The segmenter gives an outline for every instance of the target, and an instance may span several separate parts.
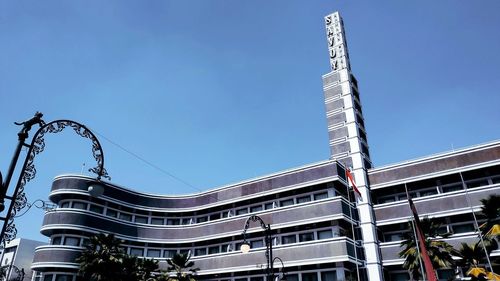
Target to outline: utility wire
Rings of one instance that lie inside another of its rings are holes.
[[[180,182],[187,186],[188,186],[200,192],[204,191],[196,187],[188,182],[173,174],[156,165],[145,159],[139,155],[127,149],[119,144],[115,142],[98,132],[92,129],[90,129],[98,135],[119,148],[125,152],[133,156],[148,165],[159,171]]]

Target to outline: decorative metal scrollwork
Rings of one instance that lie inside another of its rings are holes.
[[[20,281],[24,280],[25,272],[24,273],[24,268],[20,269],[17,266],[13,265],[6,265],[0,267],[0,280],[16,281]]]
[[[270,233],[270,227],[267,225],[265,223],[259,216],[255,215],[252,215],[248,217],[245,223],[243,232],[242,234],[244,238],[244,241],[246,241],[247,234],[246,233],[250,225],[250,222],[259,222],[262,229],[263,229],[266,231],[266,235],[269,231]]]
[[[1,244],[12,241],[16,236],[17,232],[14,222],[14,219],[18,213],[28,205],[24,189],[26,184],[36,177],[36,169],[34,163],[35,156],[42,152],[45,147],[45,142],[44,137],[46,133],[58,133],[62,131],[67,127],[71,127],[79,136],[92,140],[92,154],[97,163],[96,167],[91,168],[87,171],[97,174],[97,180],[104,178],[111,179],[104,167],[104,156],[102,148],[97,138],[86,126],[71,120],[58,120],[46,123],[39,119],[31,123],[37,123],[41,126],[34,135],[26,158],[18,181],[13,195],[14,201],[10,206],[2,231],[1,240]],[[27,134],[26,123],[21,133]],[[30,121],[31,120],[21,123],[15,123],[19,125]]]

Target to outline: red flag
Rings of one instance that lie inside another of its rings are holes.
[[[429,281],[438,281],[431,261],[426,248],[425,243],[425,237],[420,226],[420,222],[417,211],[415,207],[411,198],[407,192],[408,201],[409,205],[414,217],[415,223],[418,242],[424,265],[426,273],[427,279]]]
[[[352,186],[354,191],[361,197],[361,193],[357,187],[355,183],[354,178],[349,169],[347,167],[346,169],[346,177],[348,178],[348,182],[350,182]]]

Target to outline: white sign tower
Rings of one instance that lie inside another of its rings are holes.
[[[351,170],[357,186],[361,193],[361,197],[357,197],[357,207],[359,214],[359,225],[363,239],[363,246],[365,253],[365,269],[370,281],[383,281],[383,276],[375,223],[367,178],[367,169],[371,168],[368,146],[357,81],[351,72],[348,51],[342,19],[337,11],[325,17],[325,21],[331,71],[323,76],[323,85],[325,100],[331,158],[343,164]]]

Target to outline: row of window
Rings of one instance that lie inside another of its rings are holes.
[[[447,193],[456,191],[463,190],[463,185],[461,182],[451,183],[452,184],[440,185],[424,189],[408,192],[412,198],[429,196],[439,194]],[[465,181],[467,188],[472,188],[500,183],[500,176],[496,176],[494,177],[484,178]],[[380,204],[399,201],[406,200],[407,198],[406,192],[397,193],[377,198],[377,203]]]
[[[33,280],[36,281],[73,281],[75,277],[75,275],[69,274],[50,274],[34,273]]]
[[[438,233],[442,234],[447,233],[457,234],[475,232],[475,225],[471,214],[462,214],[448,217],[440,218],[442,226],[438,229]],[[407,228],[407,223],[401,223],[401,224],[379,227],[383,232],[383,242],[388,242],[399,241],[403,240],[403,233],[408,231]],[[383,228],[385,228],[390,231],[383,231]],[[479,224],[483,223],[480,220]]]
[[[60,208],[71,208],[85,210],[100,214],[126,221],[134,222],[143,224],[162,225],[188,225],[196,223],[200,223],[217,220],[223,218],[248,214],[276,208],[289,206],[297,204],[303,204],[315,200],[327,199],[329,197],[327,191],[308,194],[294,197],[285,198],[278,201],[272,201],[227,211],[214,213],[209,215],[205,215],[192,218],[165,218],[152,216],[142,215],[111,208],[76,200],[64,200],[60,202]]]
[[[193,248],[195,249],[186,248],[178,250],[176,249],[165,249],[151,245],[146,247],[123,245],[125,251],[131,255],[143,257],[156,258],[171,258],[178,252],[182,254],[188,253],[190,251],[195,256],[201,256],[228,252],[235,251],[239,251],[242,241],[238,241],[239,242],[226,243],[215,245]],[[273,239],[273,245],[280,245],[291,244],[326,239],[342,236],[345,232],[340,226],[334,226],[334,227],[312,231],[280,235],[276,235]],[[89,241],[88,238],[84,237],[69,235],[60,235],[51,237],[51,244],[56,245],[79,246],[83,247],[87,245]],[[263,239],[251,239],[248,241],[253,249],[266,247]]]
[[[336,271],[332,270],[328,271],[308,272],[286,274],[286,280],[289,281],[338,281]],[[73,281],[76,275],[68,274],[55,274],[49,273],[43,274],[39,273],[34,275],[34,281]],[[229,279],[223,279],[219,281],[264,281],[265,278],[262,276],[251,276],[249,277],[244,277]],[[350,272],[345,271],[349,276]]]
[[[453,269],[438,269],[437,272],[438,277],[437,275],[439,281],[455,280],[459,280],[460,279],[455,279],[455,273]],[[391,272],[389,273],[390,277],[390,281],[406,281],[410,280],[409,274],[407,272],[403,271],[398,271],[400,272]]]
[[[289,281],[338,281],[336,271],[322,271],[320,272],[306,272],[290,274],[286,274],[286,280]],[[264,281],[264,276],[252,276],[250,277],[234,278],[234,281]],[[232,281],[229,279],[223,279],[219,281]],[[346,273],[350,273],[347,270]]]

